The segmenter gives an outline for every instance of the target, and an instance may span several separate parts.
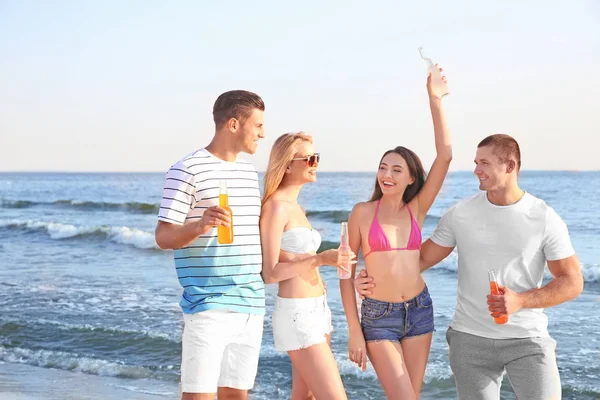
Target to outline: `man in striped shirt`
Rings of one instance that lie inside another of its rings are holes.
[[[254,386],[262,337],[265,295],[261,272],[262,260],[259,230],[260,198],[257,172],[251,164],[239,157],[239,152],[254,154],[259,140],[264,137],[263,121],[264,103],[257,94],[238,90],[224,93],[214,103],[213,114],[216,128],[214,137],[209,145],[188,155],[173,165],[167,172],[156,232],[156,242],[163,249],[173,249],[178,279],[184,290],[180,304],[184,314],[184,329],[182,341],[181,381],[183,400],[213,400],[216,392],[219,399],[246,399],[248,390]],[[232,244],[218,244],[216,226],[233,224],[234,239]],[[219,207],[219,181],[227,182],[232,221],[225,209]]]

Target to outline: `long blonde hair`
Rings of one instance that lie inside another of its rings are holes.
[[[263,206],[279,187],[284,178],[285,172],[295,155],[297,150],[296,145],[302,142],[308,142],[312,143],[312,137],[304,132],[287,133],[280,136],[273,144],[266,172],[264,176],[264,191],[262,201]]]

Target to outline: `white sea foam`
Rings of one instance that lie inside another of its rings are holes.
[[[102,236],[116,243],[130,245],[142,249],[159,249],[154,238],[154,234],[134,228],[124,226],[120,227],[116,226],[78,226],[67,224],[29,220],[0,220],[0,228],[17,228],[35,231],[45,231],[53,239],[64,239],[90,235],[97,235]]]
[[[118,362],[114,362],[86,357],[81,357],[74,353],[43,350],[33,350],[16,347],[14,348],[6,348],[0,345],[0,360],[7,362],[25,364],[48,368],[54,368],[104,376],[135,378],[144,378],[152,376],[152,372],[146,368],[134,366],[128,366]]]
[[[175,398],[177,392],[167,391],[149,390],[137,386],[131,385],[108,385],[118,388],[126,390],[131,392],[161,396],[164,398]]]
[[[582,265],[582,271],[585,283],[586,282],[590,282],[588,283],[596,282],[600,282],[600,265],[597,264],[593,265],[586,264]]]

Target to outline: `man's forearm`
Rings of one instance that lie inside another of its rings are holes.
[[[438,245],[430,239],[427,239],[422,245],[420,252],[420,258],[419,263],[420,271],[423,272],[433,266],[439,263],[449,256],[455,246],[450,247],[446,247]]]
[[[420,271],[421,273],[432,267],[434,264],[429,263],[422,259],[420,259],[419,263]]]
[[[563,275],[552,279],[547,285],[539,289],[533,289],[519,294],[522,308],[546,308],[558,305],[575,298],[581,293],[583,286],[583,279],[577,275]]]
[[[206,227],[195,222],[189,224],[181,225],[177,225],[166,223],[159,224],[156,230],[155,235],[156,242],[161,249],[176,249],[184,247],[188,245],[195,240],[201,235],[207,232],[212,227]]]

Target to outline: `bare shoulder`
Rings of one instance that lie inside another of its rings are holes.
[[[352,210],[352,215],[356,216],[357,217],[365,216],[370,214],[374,214],[375,206],[373,202],[360,202],[355,205]]]
[[[279,200],[275,198],[271,197],[262,205],[261,212],[262,215],[271,215],[271,216],[284,214],[289,211],[289,203]]]
[[[425,216],[421,216],[420,209],[419,200],[418,196],[415,196],[407,205],[414,217],[418,219],[420,224],[422,224],[424,220]]]

